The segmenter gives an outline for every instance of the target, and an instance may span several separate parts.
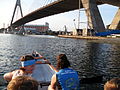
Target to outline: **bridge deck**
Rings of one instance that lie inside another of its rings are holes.
[[[28,14],[22,18],[13,23],[12,26],[15,27],[19,26],[31,21],[42,18],[56,14],[65,12],[73,10],[78,9],[79,6],[78,5],[79,0],[59,0],[57,1],[56,1],[52,3],[38,9]],[[119,6],[120,8],[120,0],[97,0],[97,4],[110,4],[115,6]],[[82,8],[83,8],[82,4],[81,7]]]

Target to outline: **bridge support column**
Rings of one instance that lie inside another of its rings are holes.
[[[81,0],[81,2],[83,6],[85,9],[88,20],[88,25],[90,28],[91,29],[95,30],[95,32],[104,32],[105,31],[105,27],[102,20],[101,16],[96,3],[96,0]]]
[[[18,33],[20,35],[25,35],[25,31],[24,26],[25,25],[20,26],[20,29]]]
[[[109,29],[115,29],[113,30],[117,29],[120,29],[120,8],[119,8],[111,24],[109,27]]]

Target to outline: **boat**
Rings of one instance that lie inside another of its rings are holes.
[[[34,58],[38,61],[36,61],[36,66],[34,71],[33,72],[33,78],[34,78],[38,81],[40,86],[39,89],[40,90],[47,90],[51,80],[52,75],[56,73],[57,72],[59,71],[54,67],[54,66],[50,64],[48,60],[42,58],[45,58],[42,56],[37,52],[34,52],[37,54],[34,55],[33,53]],[[98,76],[87,78],[81,78],[80,80],[80,84],[89,84],[100,83],[104,82],[101,80],[103,80],[103,76],[101,75],[99,76]]]
[[[34,79],[38,81],[39,85],[39,89],[37,90],[48,90],[48,86],[50,85],[51,79],[54,73],[55,75],[56,71],[57,73],[58,71],[54,66],[50,64],[49,60],[45,59],[41,54],[35,51],[32,53],[33,58],[34,57],[36,61],[35,69],[33,71],[32,75],[31,75]],[[89,84],[98,83],[102,83],[103,81],[102,82],[103,79],[102,78],[104,77],[100,76],[95,76],[97,77],[85,78],[81,78],[80,80],[80,84]],[[3,85],[7,86],[8,82],[7,84],[0,84]]]
[[[39,82],[39,90],[48,90],[48,87],[50,84],[51,79],[54,73],[55,75],[55,73],[59,71],[52,65],[51,65],[49,61],[43,57],[40,53],[36,52],[33,52],[32,55],[35,59],[36,61],[35,69],[33,70],[32,77]]]
[[[33,50],[32,55],[35,59],[36,61],[35,67],[31,75],[30,76],[34,78],[34,79],[38,81],[39,85],[38,90],[48,90],[48,86],[50,85],[51,79],[54,73],[55,75],[56,71],[57,73],[58,71],[54,66],[50,64],[49,60],[45,59],[41,54],[35,51],[34,52]],[[4,75],[0,76],[0,86],[2,86],[0,89],[1,90],[2,87],[2,90],[3,90],[4,87],[4,90],[6,90],[8,84],[9,83],[5,81],[3,77],[3,76]]]

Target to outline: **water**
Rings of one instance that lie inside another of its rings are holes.
[[[71,63],[72,68],[79,72],[79,76],[80,78],[85,77],[90,77],[100,75],[104,75],[105,79],[116,77],[120,77],[120,44],[112,44],[94,42],[87,40],[78,39],[62,38],[57,37],[53,36],[36,35],[24,36],[15,35],[9,34],[0,34],[0,75],[2,75],[7,72],[9,72],[20,67],[20,64],[19,57],[26,54],[30,54],[33,50],[37,50],[39,52],[45,57],[55,66],[56,64],[56,55],[60,54],[61,53],[65,53]],[[89,85],[84,87],[84,85],[81,90],[101,90],[104,88],[96,87],[100,85],[95,85],[90,85],[90,86],[92,89],[89,88]],[[88,88],[90,89],[85,89]]]

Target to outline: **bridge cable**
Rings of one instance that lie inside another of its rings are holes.
[[[44,5],[43,0],[40,0],[39,2],[35,0],[33,0],[32,4],[30,6],[29,10],[27,11],[31,12],[37,9],[44,6],[43,3]],[[33,9],[34,5],[36,7],[37,5],[38,8],[34,8],[34,10]],[[39,6],[40,7],[38,7],[38,6]],[[31,10],[32,8],[32,11]]]
[[[53,2],[53,0],[46,0],[44,4],[45,5],[49,4]]]
[[[16,21],[19,17],[18,16],[19,11],[19,7],[17,7],[16,14]]]
[[[49,0],[47,0],[46,6],[48,3],[49,5]]]
[[[52,1],[54,0],[50,0],[50,3],[54,2]]]
[[[47,1],[48,0],[45,0],[44,4],[42,5],[45,6]]]

